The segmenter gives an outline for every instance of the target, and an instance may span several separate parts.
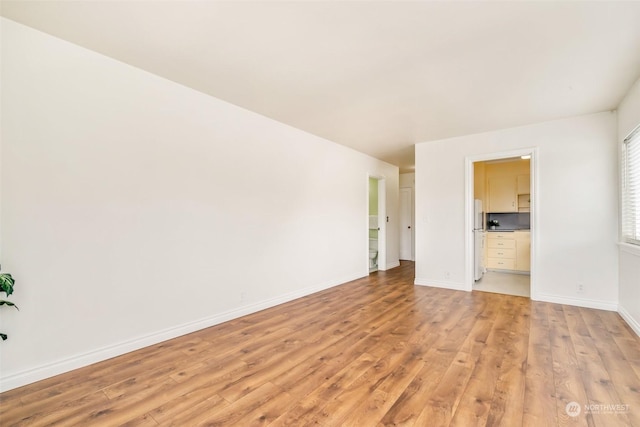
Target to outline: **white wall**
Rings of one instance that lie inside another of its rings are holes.
[[[273,305],[368,274],[367,174],[386,177],[388,226],[387,265],[398,263],[398,168],[388,164],[15,23],[2,18],[2,267],[17,278],[14,299],[21,311],[2,310],[2,328],[10,337],[1,346],[0,384],[5,390]]]
[[[620,244],[619,261],[619,272],[620,276],[619,289],[620,299],[619,312],[632,327],[639,336],[640,334],[640,248],[627,244]],[[640,124],[640,78],[634,85],[621,103],[618,108],[618,140],[621,148],[622,143],[624,139],[634,128]]]
[[[533,276],[536,289],[534,299],[615,310],[618,302],[617,201],[617,170],[616,113],[606,112],[499,131],[417,144],[416,152],[416,284],[441,286],[457,289],[465,289],[465,162],[468,157],[528,148],[537,148],[537,197],[539,213],[534,232]],[[586,285],[583,293],[577,294],[577,281]]]

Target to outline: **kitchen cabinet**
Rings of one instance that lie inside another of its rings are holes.
[[[474,164],[474,197],[484,201],[485,213],[507,213],[528,212],[524,202],[528,202],[530,197],[522,197],[522,206],[519,206],[519,195],[531,194],[531,185],[530,172],[531,162],[527,159],[510,159],[506,160],[499,160]]]
[[[513,233],[515,238],[516,248],[515,269],[519,271],[523,271],[530,272],[530,231],[517,231]]]
[[[530,194],[530,176],[531,175],[528,174],[524,175],[518,175],[517,178],[517,194]]]
[[[489,200],[487,212],[494,212],[498,213],[507,212],[517,212],[517,185],[515,177],[496,177],[488,179],[488,196]]]
[[[487,264],[487,268],[493,269],[510,270],[515,270],[516,258],[516,242],[512,233],[508,232],[489,232],[487,240],[488,253]]]
[[[492,269],[521,271],[526,272],[530,271],[530,231],[517,231],[513,232],[487,232],[487,268]]]
[[[518,212],[530,212],[530,194],[519,194],[518,197]]]
[[[518,202],[517,204],[518,208],[518,212],[530,212],[530,174],[524,175],[517,175],[517,194]]]
[[[496,213],[519,212],[528,212],[530,207],[530,174],[513,176],[495,177],[488,179],[488,193],[489,195],[488,212]]]

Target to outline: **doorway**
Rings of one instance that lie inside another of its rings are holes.
[[[467,158],[467,210],[468,216],[467,249],[468,261],[467,290],[491,292],[527,297],[535,299],[535,286],[532,256],[535,243],[535,197],[536,167],[535,148],[471,158]]]
[[[386,181],[384,177],[368,175],[367,186],[368,207],[367,212],[367,268],[370,274],[379,270],[386,270]]]

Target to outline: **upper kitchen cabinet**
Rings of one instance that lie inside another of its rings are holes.
[[[529,194],[530,192],[530,175],[528,172],[527,174],[519,175],[517,177],[517,193],[520,194]]]
[[[486,166],[484,162],[475,162],[474,165],[474,199],[478,199],[482,201],[485,211],[487,207],[486,192]]]
[[[486,184],[485,188],[486,194],[486,212],[491,213],[499,213],[528,212],[529,208],[528,204],[530,199],[529,195],[530,191],[530,160],[519,159],[508,159],[484,162],[484,176],[479,178],[484,178]],[[477,182],[475,186],[477,194],[477,188],[481,186]]]
[[[517,212],[530,212],[530,174],[525,174],[523,175],[517,175],[517,195],[518,199],[517,204],[518,207]]]
[[[488,212],[517,212],[517,205],[516,180],[512,177],[495,177],[488,180],[488,191],[489,201]]]

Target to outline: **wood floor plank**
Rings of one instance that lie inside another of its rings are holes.
[[[344,426],[352,426],[375,425],[381,421],[383,417],[417,375],[424,367],[424,363],[422,360],[412,357],[394,370],[392,374],[386,376],[382,382],[366,396],[367,398],[358,407],[353,409],[342,421]]]
[[[124,423],[119,427],[148,427],[159,426],[158,422],[149,414],[144,414],[144,415],[137,417],[134,419]]]
[[[141,414],[145,414],[168,400],[167,395],[171,396],[175,389],[176,385],[175,381],[168,378],[163,381],[150,384],[144,389],[125,399],[117,399],[114,401],[110,401],[82,414],[77,414],[77,419],[73,422],[79,425],[90,425],[98,423],[117,425],[121,425],[135,418]]]
[[[278,417],[271,425],[276,426],[301,425],[321,418],[326,419],[326,414],[322,413],[322,409],[329,401],[333,399],[364,373],[371,366],[376,362],[376,359],[370,355],[363,353],[359,358],[346,366],[333,376],[329,378],[311,393],[303,398],[289,411],[282,416]]]
[[[562,305],[551,305],[549,311],[552,361],[554,372],[554,381],[556,389],[556,409],[559,425],[570,425],[577,422],[583,425],[594,426],[595,424],[592,416],[583,410],[575,416],[570,415],[566,410],[568,403],[576,403],[582,407],[588,400],[578,361],[570,332],[567,326]]]
[[[107,404],[109,400],[102,391],[95,391],[73,400],[66,401],[61,404],[43,405],[43,409],[32,412],[29,408],[19,407],[17,411],[3,411],[8,407],[13,406],[7,401],[3,400],[2,405],[0,407],[4,413],[0,417],[0,425],[25,426],[48,426],[62,423],[66,423],[75,416],[80,416],[91,408],[101,407]],[[11,408],[16,409],[16,407]]]
[[[579,309],[575,307],[564,307],[563,310],[576,352],[576,357],[579,364],[586,393],[588,399],[587,404],[592,405],[609,404],[613,403],[618,404],[622,403],[615,389],[611,383],[610,377],[602,362],[600,355],[597,351],[593,351],[596,347],[584,319],[581,315]],[[606,414],[599,411],[588,411],[593,418],[595,425],[616,427],[631,425],[626,413],[614,414]],[[584,403],[583,409],[587,413]]]
[[[578,353],[584,364],[584,370],[585,382],[590,381],[587,390],[591,403],[606,405],[619,405],[617,410],[603,410],[593,417],[603,420],[597,425],[640,425],[640,411],[632,411],[631,408],[640,408],[640,380],[626,359],[613,338],[615,336],[624,336],[626,332],[615,332],[620,330],[614,326],[614,331],[608,328],[609,323],[603,322],[603,318],[611,314],[600,311],[579,309],[575,307],[567,307],[566,311],[576,317],[576,323],[581,324],[586,333],[579,336],[581,349]]]
[[[461,395],[459,404],[452,418],[450,425],[463,427],[486,424],[499,375],[498,367],[501,366],[505,351],[505,343],[508,337],[508,324],[509,318],[502,313],[502,300],[494,303],[488,304],[483,311],[479,312],[476,324],[477,330],[476,334],[471,334],[476,345],[482,344],[480,351],[469,348],[472,353],[478,354],[472,374],[467,385]]]
[[[521,298],[511,298],[507,301],[509,306],[513,305],[513,310],[509,309],[511,319],[509,338],[505,345],[505,352],[491,406],[491,412],[487,420],[488,425],[501,425],[507,423],[513,425],[522,425],[524,409],[525,381],[526,367],[528,355],[529,325],[529,299]]]
[[[429,401],[429,395],[432,391],[432,388],[439,383],[446,370],[451,364],[456,354],[450,351],[433,351],[428,355],[427,360],[409,384],[380,421],[378,425],[391,426],[413,426]]]
[[[410,363],[413,358],[413,349],[402,342],[398,342],[395,346],[380,345],[389,349],[384,356],[378,359],[374,365],[373,365],[354,381],[343,389],[337,396],[320,409],[320,413],[325,415],[325,419],[320,419],[320,424],[331,425],[345,425],[345,419],[358,407],[370,398],[370,394],[377,389],[377,385],[381,383],[395,371],[400,366]]]
[[[166,425],[174,427],[191,426],[195,426],[200,424],[214,415],[222,411],[230,405],[226,400],[216,394],[212,394],[208,399],[199,402],[192,406],[187,407],[186,409],[166,420],[162,425]]]
[[[434,425],[449,425],[456,411],[462,395],[462,393],[471,377],[474,366],[473,356],[465,351],[460,351],[455,356],[438,385],[433,392],[429,394],[430,398],[424,408],[415,420],[415,425],[427,425],[431,423]]]
[[[149,368],[154,369],[167,363],[174,363],[177,357],[172,352],[187,348],[194,342],[200,342],[200,338],[191,337],[188,341],[182,337],[175,340],[140,350],[139,352],[129,353],[109,361],[99,363],[95,365],[81,369],[43,381],[42,390],[38,386],[40,382],[23,387],[24,395],[18,395],[19,404],[11,406],[9,410],[0,414],[8,419],[25,414],[32,416],[50,411],[52,406],[66,406],[96,391],[101,390],[115,383],[133,378],[140,372],[144,372]],[[4,399],[4,394],[0,397]]]
[[[216,394],[219,386],[216,383],[211,385],[202,387],[189,392],[169,401],[164,403],[148,412],[160,425],[167,425],[177,420],[184,419],[188,419],[194,416],[193,413],[199,413],[199,408],[204,407],[203,413],[207,413],[213,405],[212,402],[218,402],[225,406],[228,405],[226,401]]]
[[[593,426],[640,425],[640,339],[616,313],[531,301],[526,298],[479,292],[466,292],[414,285],[414,264],[403,261],[400,266],[268,309],[33,384],[0,394],[0,426],[195,426],[199,425],[288,426],[399,426]],[[572,401],[581,405],[581,413],[574,418],[564,409]],[[613,412],[597,405],[617,404],[629,409]]]
[[[549,427],[558,425],[557,409],[550,335],[549,331],[548,304],[536,302],[532,302],[531,317],[527,366],[525,377],[525,391],[523,413],[523,427]]]
[[[248,421],[254,419],[256,411],[263,413],[272,413],[269,409],[274,403],[281,404],[284,402],[291,404],[291,396],[285,393],[278,387],[271,383],[267,382],[240,399],[217,411],[214,410],[208,411],[201,421],[189,425],[205,425],[211,427],[222,427],[240,425],[256,425],[256,423]],[[260,417],[265,415],[260,415],[256,420],[260,421]],[[276,416],[270,415],[271,418]]]
[[[438,309],[441,316],[435,315],[431,325],[438,325],[437,338],[433,343],[432,348],[426,352],[424,357],[425,365],[382,419],[380,424],[387,425],[413,425],[428,404],[432,393],[436,390],[447,370],[451,365],[464,341],[471,317],[463,304],[454,303],[448,310]],[[463,293],[458,293],[457,297],[464,298]]]

